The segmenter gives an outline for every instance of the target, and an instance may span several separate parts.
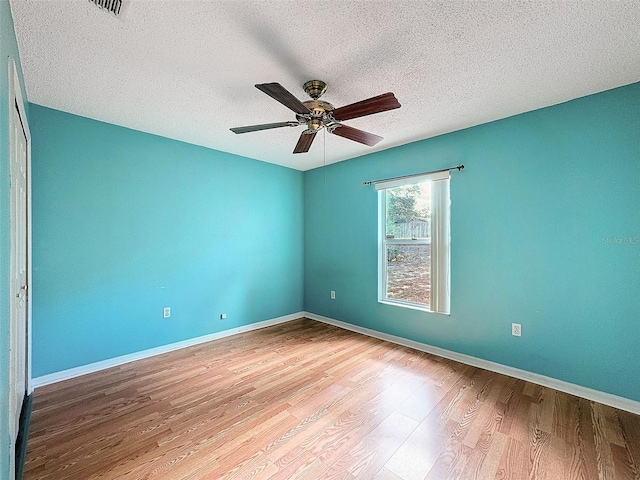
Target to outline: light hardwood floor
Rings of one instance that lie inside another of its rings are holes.
[[[640,416],[522,381],[305,319],[215,341],[36,389],[25,471],[25,479],[139,479],[148,478],[171,479],[405,479],[640,479]]]

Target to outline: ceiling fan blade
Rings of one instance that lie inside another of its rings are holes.
[[[333,110],[333,117],[338,121],[342,121],[373,114],[398,108],[401,106],[393,93],[389,92],[384,94],[364,100],[345,106]]]
[[[329,131],[334,134],[369,146],[373,146],[380,142],[384,138],[368,132],[344,125],[339,125],[332,130]]]
[[[310,132],[305,130],[301,135],[294,149],[293,153],[295,154],[300,153],[304,153],[308,152],[317,132],[316,131]]]
[[[288,108],[299,114],[309,114],[310,110],[298,99],[291,93],[278,83],[266,83],[264,84],[256,84],[255,87],[273,98]]]
[[[230,129],[233,133],[239,134],[257,131],[290,126],[294,127],[299,125],[299,122],[287,121],[289,122],[284,122],[265,124],[256,125],[239,127],[235,127]]]

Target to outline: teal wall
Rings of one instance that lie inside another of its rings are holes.
[[[163,345],[298,312],[303,310],[303,176],[301,172],[92,120],[31,104],[33,215],[33,377],[43,375]],[[161,318],[164,306],[171,306],[171,318]],[[228,314],[225,321],[219,319],[221,312]]]
[[[8,57],[13,58],[16,63],[21,83],[23,95],[25,91],[12,18],[8,0],[0,0],[0,177],[0,478],[9,478],[9,460],[10,436],[7,413],[9,409],[8,393],[9,389],[9,255],[10,248],[9,193],[10,188],[9,167],[9,161],[8,90],[9,86],[8,75]]]
[[[610,91],[306,172],[305,177],[305,310],[320,315],[640,401],[640,155],[640,83]],[[465,171],[452,173],[452,275],[451,316],[442,316],[377,303],[377,197],[373,186],[362,186],[363,181],[450,167],[464,163]],[[511,322],[522,323],[522,338],[511,336]],[[336,290],[336,300],[330,300],[330,290]]]

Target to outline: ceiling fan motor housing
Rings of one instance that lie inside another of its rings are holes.
[[[303,124],[307,124],[308,128],[314,132],[335,122],[331,114],[334,109],[333,104],[315,99],[302,102],[308,109],[309,107],[310,115],[296,115],[298,121]]]

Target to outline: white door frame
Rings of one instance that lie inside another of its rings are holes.
[[[14,109],[16,109],[20,119],[26,140],[26,224],[27,228],[26,237],[26,314],[25,363],[25,382],[26,394],[30,395],[33,391],[31,376],[31,365],[32,297],[32,240],[31,207],[31,139],[23,98],[21,87],[16,66],[13,59],[9,57],[8,66],[9,101],[8,108],[9,145],[10,163],[13,164],[13,155],[16,148],[13,135]],[[15,476],[15,446],[12,442],[11,448],[10,469]],[[10,370],[10,386],[14,385],[13,376],[14,372]],[[9,421],[13,423],[15,412],[9,412]],[[13,262],[14,250],[10,246],[10,257]],[[14,295],[17,293],[10,290],[8,295]]]

